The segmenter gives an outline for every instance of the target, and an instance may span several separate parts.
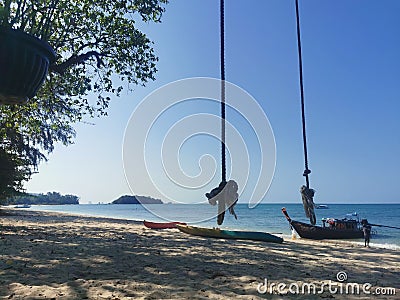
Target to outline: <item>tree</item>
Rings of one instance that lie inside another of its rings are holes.
[[[14,155],[7,153],[4,149],[0,148],[0,203],[3,203],[5,199],[9,197],[18,193],[18,190],[21,190],[22,186],[22,182],[30,177],[31,173],[30,169],[27,165],[27,162],[21,160],[18,155]]]
[[[46,159],[46,155],[53,151],[55,143],[60,142],[65,145],[71,144],[75,135],[73,124],[84,120],[85,117],[95,117],[106,115],[111,98],[120,96],[123,89],[131,90],[134,85],[144,85],[155,78],[157,58],[152,47],[153,42],[135,26],[137,22],[159,22],[168,0],[0,0],[0,25],[19,29],[48,41],[57,54],[57,62],[50,66],[47,80],[34,98],[24,105],[8,106],[0,106],[0,147],[8,153],[13,153],[35,170],[41,161]]]

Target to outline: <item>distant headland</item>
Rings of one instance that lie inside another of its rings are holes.
[[[124,195],[113,201],[112,204],[163,204],[163,203],[160,199],[156,199],[146,196],[140,196]]]
[[[57,192],[50,192],[46,194],[29,194],[27,193],[5,199],[2,201],[0,201],[0,204],[7,205],[64,205],[79,204],[79,197],[74,195],[62,195]],[[110,204],[164,204],[162,200],[153,198],[148,196],[123,195],[117,199],[111,202]]]
[[[57,192],[49,192],[46,194],[23,194],[13,197],[7,198],[4,204],[9,205],[20,205],[24,204],[35,205],[64,205],[79,204],[79,197],[74,195],[62,195]]]

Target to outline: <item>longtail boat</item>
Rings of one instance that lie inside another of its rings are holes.
[[[282,211],[289,223],[295,230],[301,238],[314,239],[312,240],[333,239],[354,239],[363,238],[363,234],[362,227],[361,223],[356,220],[352,219],[322,219],[323,226],[312,225],[305,223],[293,220],[290,218],[285,208],[282,208]]]
[[[167,229],[176,228],[176,226],[177,224],[186,225],[186,223],[180,222],[153,222],[144,220],[143,223],[145,227],[153,229]]]
[[[265,232],[241,231],[225,230],[216,228],[210,229],[212,228],[193,227],[195,226],[181,225],[177,224],[176,227],[181,231],[193,235],[205,237],[217,238],[224,239],[247,240],[262,241],[267,242],[280,243],[284,242],[282,238]]]

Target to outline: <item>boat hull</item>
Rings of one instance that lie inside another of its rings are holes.
[[[314,208],[319,209],[328,209],[330,208],[326,205],[316,205],[316,207]]]
[[[198,236],[216,238],[224,239],[247,240],[263,241],[266,242],[280,243],[284,242],[282,238],[268,233],[262,232],[242,231],[238,231],[215,229],[205,228],[199,227],[180,225],[175,226],[182,232]]]
[[[167,229],[176,228],[176,226],[177,224],[186,225],[186,223],[180,222],[163,222],[165,223],[159,222],[152,222],[144,220],[143,223],[145,227],[153,229]]]
[[[13,207],[15,208],[29,208],[32,206],[28,204],[24,204],[22,205],[17,205]]]
[[[362,230],[354,230],[336,229],[332,229],[328,227],[324,227],[312,225],[301,222],[291,220],[290,224],[291,224],[301,238],[314,239],[314,240],[331,239],[354,239],[363,238],[363,234]]]

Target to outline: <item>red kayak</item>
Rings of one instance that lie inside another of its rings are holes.
[[[144,220],[143,223],[145,227],[153,229],[165,229],[176,228],[176,224],[183,225],[187,225],[186,223],[180,222],[167,222],[163,223],[159,222],[152,222]]]

